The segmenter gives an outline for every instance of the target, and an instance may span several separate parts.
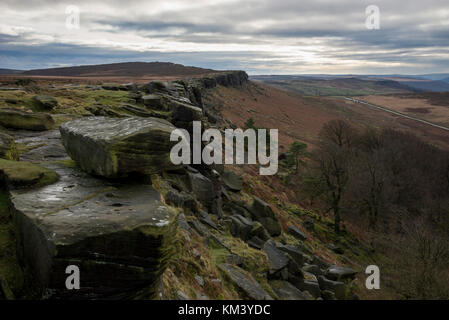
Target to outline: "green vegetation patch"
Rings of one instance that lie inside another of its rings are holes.
[[[55,182],[59,179],[59,175],[55,172],[49,169],[43,167],[37,164],[21,161],[12,161],[8,160],[0,159],[0,175],[7,183],[12,185],[15,187],[23,187],[30,186],[39,187],[47,185]]]

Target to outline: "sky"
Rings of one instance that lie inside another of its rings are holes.
[[[449,0],[443,0],[258,0],[114,0],[108,1],[84,0],[70,1],[38,0],[1,0],[0,5],[0,68],[27,69],[134,61],[165,61],[221,70],[240,69],[252,74],[295,74],[312,73],[335,74],[406,74],[449,73]],[[378,8],[379,16],[367,7],[373,5]],[[79,10],[79,29],[77,25],[76,10]]]

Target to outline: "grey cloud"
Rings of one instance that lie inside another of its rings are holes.
[[[376,61],[380,63],[403,63],[412,73],[421,68],[429,68],[428,72],[447,70],[448,62],[444,56],[449,52],[449,26],[443,22],[449,18],[449,3],[445,0],[411,0],[407,1],[375,0],[381,11],[381,30],[367,30],[364,26],[365,8],[374,2],[366,0],[276,0],[249,0],[243,1],[191,3],[182,10],[175,10],[168,0],[161,10],[154,12],[145,12],[144,5],[155,6],[162,1],[116,0],[102,2],[91,0],[80,0],[75,3],[82,8],[82,20],[90,33],[101,32],[108,34],[107,39],[115,39],[123,33],[137,35],[143,39],[154,39],[182,44],[195,42],[199,52],[161,52],[157,51],[136,52],[131,49],[73,43],[45,43],[29,46],[24,36],[11,36],[0,32],[0,67],[40,67],[39,63],[44,64],[77,64],[149,59],[165,60],[211,68],[241,68],[253,73],[278,72],[290,72],[292,66],[312,68],[338,65],[337,61],[350,60],[358,61],[362,69],[364,61]],[[0,21],[14,21],[13,17],[2,17],[2,10],[32,17],[36,35],[46,34],[45,27],[53,18],[55,6],[60,5],[60,1],[45,0],[29,1],[3,0],[0,4]],[[320,43],[320,51],[315,52],[318,57],[326,58],[326,62],[305,60],[300,57],[288,59],[278,53],[277,45],[294,45],[305,48],[316,41]],[[212,52],[202,47],[214,44],[247,46],[248,50],[237,49],[232,52]],[[271,50],[262,52],[248,49],[257,45],[271,46]],[[37,10],[50,13],[36,17],[32,14]],[[92,10],[93,4],[110,10]]]

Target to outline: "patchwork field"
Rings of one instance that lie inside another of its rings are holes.
[[[449,107],[440,101],[434,102],[422,95],[410,95],[398,96],[394,95],[378,96],[370,95],[372,96],[365,96],[360,98],[361,100],[409,115],[442,125],[449,125]]]

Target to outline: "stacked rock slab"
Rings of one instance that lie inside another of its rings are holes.
[[[157,118],[142,118],[134,117],[117,119],[101,117],[91,117],[71,121],[63,124],[60,128],[63,143],[70,157],[76,161],[84,171],[95,175],[113,178],[124,176],[134,173],[149,174],[176,167],[170,160],[170,149],[176,142],[170,142],[170,133],[176,128],[165,120]]]
[[[161,202],[161,195],[151,185],[98,178],[81,171],[78,167],[64,161],[64,155],[54,159],[62,161],[40,162],[43,166],[55,171],[60,177],[59,181],[40,188],[10,189],[10,196],[13,218],[19,232],[20,252],[21,260],[29,267],[36,287],[46,298],[95,299],[125,299],[154,297],[160,278],[173,252],[173,243],[176,225],[177,212]],[[70,265],[76,265],[80,271],[80,290],[70,290],[66,289],[66,268]],[[39,161],[45,158],[41,153],[52,152],[56,148],[48,146],[40,153],[24,154],[29,161]],[[60,144],[60,140],[48,139],[54,144]],[[59,132],[55,131],[47,134],[53,137]],[[38,137],[46,141],[44,136]]]

